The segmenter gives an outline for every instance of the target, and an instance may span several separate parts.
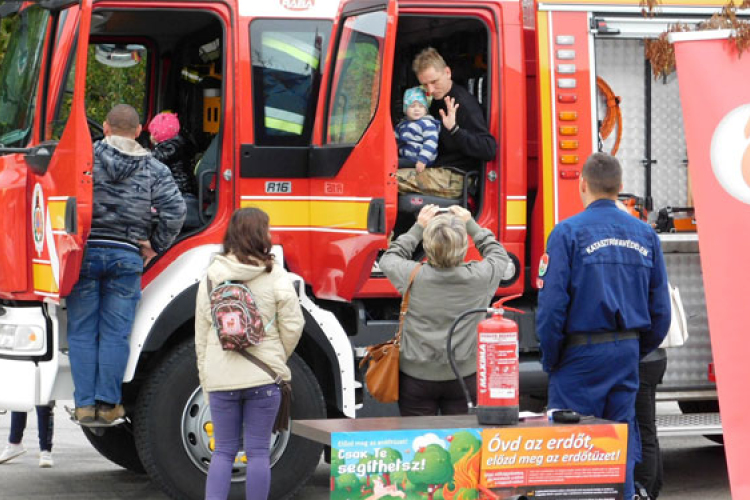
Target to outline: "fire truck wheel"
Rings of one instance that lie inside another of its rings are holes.
[[[689,400],[687,401],[678,401],[678,405],[683,414],[710,413],[715,413],[719,412],[719,405],[717,400]],[[706,438],[718,444],[724,444],[724,440],[723,435],[705,435]]]
[[[193,342],[185,342],[169,353],[150,374],[139,395],[134,420],[135,441],[144,468],[154,482],[172,498],[203,499],[205,482],[213,445],[210,411],[199,385]],[[272,481],[269,499],[285,499],[302,487],[319,463],[322,446],[293,435],[287,431],[272,436],[271,448]],[[302,359],[294,354],[289,361],[293,379],[292,419],[326,418],[326,409],[321,390],[312,372]],[[233,467],[231,498],[244,498],[245,460],[241,450]]]
[[[117,465],[136,473],[145,473],[143,465],[140,461],[136,447],[131,424],[124,424],[119,426],[106,429],[101,436],[97,436],[88,428],[82,427],[83,433],[94,448],[104,457]]]

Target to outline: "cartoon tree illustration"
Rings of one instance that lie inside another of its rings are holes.
[[[401,453],[397,450],[393,448],[387,447],[380,450],[379,458],[383,464],[394,464],[403,458]],[[385,481],[386,486],[390,485],[392,478],[390,473],[384,472],[383,476]]]
[[[428,494],[428,500],[434,500],[434,493],[440,486],[452,480],[453,476],[453,467],[451,463],[451,457],[448,451],[436,444],[431,444],[421,449],[415,454],[414,461],[417,462],[424,460],[424,468],[417,470],[411,470],[407,473],[407,477],[416,485],[426,489]]]
[[[400,489],[408,494],[413,492],[416,493],[417,488],[415,484],[408,479],[407,472],[403,471],[398,471],[391,474],[392,484],[396,484]]]
[[[361,496],[360,487],[361,483],[359,478],[356,474],[349,473],[338,476],[336,479],[336,490],[332,493],[331,498],[337,500],[358,500]]]
[[[451,457],[451,463],[455,465],[464,455],[475,453],[481,449],[481,441],[473,433],[466,431],[458,431],[452,437],[449,449]]]
[[[336,478],[339,477],[339,467],[346,464],[345,460],[339,457],[338,449],[332,447],[331,452],[331,458],[330,467],[331,471],[330,484],[330,491],[334,491],[336,483]]]

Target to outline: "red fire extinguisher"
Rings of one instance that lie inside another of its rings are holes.
[[[473,309],[465,312],[458,316],[449,330],[447,344],[449,360],[456,376],[464,391],[470,413],[476,413],[480,425],[512,425],[518,423],[519,409],[519,384],[518,327],[515,322],[503,316],[506,310],[524,313],[517,309],[504,306],[505,302],[521,296],[515,295],[502,298],[489,308]],[[477,405],[475,409],[469,392],[457,369],[452,348],[452,336],[456,326],[461,320],[471,314],[480,312],[488,315],[477,325]]]

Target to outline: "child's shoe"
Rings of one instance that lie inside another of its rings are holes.
[[[0,463],[4,463],[13,459],[25,453],[26,451],[22,443],[16,444],[8,443],[0,456]]]
[[[39,457],[39,468],[52,468],[54,464],[51,451],[41,451]]]

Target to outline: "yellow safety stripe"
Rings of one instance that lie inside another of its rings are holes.
[[[512,226],[521,226],[526,225],[526,200],[507,200],[507,207],[506,224]]]
[[[271,129],[278,130],[286,132],[297,135],[302,135],[303,131],[303,126],[289,121],[272,118],[267,116],[264,121],[266,129]]]
[[[269,215],[270,225],[280,227],[321,227],[339,229],[366,230],[369,201],[342,201],[328,200],[324,201],[312,200],[242,200],[241,207],[256,207],[261,209]]]
[[[53,230],[61,230],[65,229],[65,213],[67,204],[66,200],[50,200],[48,203],[48,208],[50,216],[51,226]]]
[[[553,163],[552,136],[552,112],[541,113],[541,122],[540,126],[542,150],[542,165],[544,165],[542,183],[543,189],[543,223],[545,247],[547,238],[555,224],[555,193],[554,179],[552,167]],[[538,60],[539,68],[538,73],[540,104],[542,110],[552,110],[552,92],[549,44],[549,12],[539,12],[537,24],[538,48]]]
[[[50,264],[33,263],[33,282],[34,290],[54,294],[59,293],[59,290],[56,284],[52,268]]]
[[[262,44],[285,53],[307,64],[317,71],[319,64],[319,59],[313,55],[307,53],[302,50],[287,43],[271,39],[264,39]]]

